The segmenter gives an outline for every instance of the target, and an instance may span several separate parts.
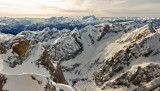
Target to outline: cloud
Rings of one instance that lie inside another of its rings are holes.
[[[88,13],[90,11],[86,10],[63,10],[64,12],[73,13]]]
[[[115,16],[126,16],[124,15],[129,16],[133,16],[148,17],[157,16],[157,18],[160,14],[160,11],[158,7],[160,6],[160,4],[158,3],[154,3],[150,4],[145,4],[133,6],[127,7],[129,8],[124,7],[116,8],[109,8],[105,10],[102,11],[102,12],[114,15]]]
[[[109,16],[107,17],[114,16],[147,16],[145,17],[159,16],[160,14],[160,10],[159,8],[160,4],[160,0],[117,0],[0,0],[0,16],[7,16],[11,15],[18,16],[24,15],[29,16],[35,16],[37,15],[38,17],[42,15],[42,17],[45,16],[49,17],[52,16],[73,16],[90,15],[90,14],[98,16]]]

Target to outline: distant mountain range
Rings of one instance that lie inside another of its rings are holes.
[[[73,17],[60,17],[42,18],[14,18],[4,17],[0,17],[0,32],[4,33],[11,34],[15,35],[22,31],[40,31],[47,27],[51,28],[49,29],[56,28],[59,30],[67,29],[72,30],[76,27],[77,29],[81,29],[88,25],[93,25],[109,23],[121,22],[136,21],[134,20],[146,22],[147,21],[151,21],[149,20],[155,21],[159,23],[160,23],[160,19],[158,18],[149,18],[131,17],[96,17],[93,15],[89,16]]]

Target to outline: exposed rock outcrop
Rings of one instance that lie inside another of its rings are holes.
[[[97,40],[98,41],[100,41],[106,34],[111,33],[117,33],[123,31],[126,33],[127,32],[131,30],[131,27],[129,27],[125,25],[119,23],[115,23],[111,25],[106,25],[100,28],[102,29],[99,30],[101,33]]]
[[[4,76],[6,75],[0,74],[0,91],[3,91],[3,87],[7,80],[8,79]]]
[[[68,84],[64,77],[61,66],[59,63],[55,63],[54,64],[56,64],[56,69],[53,64],[53,63],[54,61],[51,57],[46,50],[45,50],[40,58],[40,59],[37,60],[36,65],[38,65],[39,68],[40,65],[45,66],[43,67],[47,69],[45,70],[48,70],[51,76],[50,77],[53,81],[57,83]]]
[[[0,44],[0,54],[5,54],[7,52],[7,48],[4,46]]]
[[[130,78],[126,75],[128,74],[127,72],[121,75],[114,81],[116,82],[110,82],[113,78],[127,69],[129,69],[131,64],[132,63],[137,59],[143,57],[151,57],[156,55],[160,53],[160,47],[156,45],[160,45],[160,40],[159,42],[160,34],[159,32],[152,33],[153,30],[150,30],[150,26],[147,25],[142,28],[139,30],[141,30],[141,31],[135,30],[139,32],[134,36],[134,34],[128,38],[122,42],[119,43],[123,43],[127,41],[128,41],[128,43],[126,46],[123,46],[122,50],[119,51],[115,53],[112,57],[107,59],[106,61],[96,74],[95,81],[98,86],[103,86],[104,89],[106,85],[106,82],[108,82],[107,85],[108,86],[115,88],[117,87],[115,86],[124,86],[129,87],[131,83],[137,86],[138,86],[144,82],[148,82],[160,76],[159,73],[156,73],[152,74],[152,70],[153,72],[155,66],[157,68],[154,70],[159,70],[159,66],[154,65],[153,67],[147,66],[146,68],[150,69],[150,71],[145,71],[139,76],[136,75],[139,74],[139,69],[141,73],[144,70],[140,67],[138,67],[136,73],[135,71],[135,75],[131,76],[131,78]],[[148,76],[148,74],[150,75],[151,73],[152,75],[153,76]],[[137,78],[133,77],[136,76]],[[143,30],[142,30],[141,29],[145,29]],[[130,41],[127,40],[132,40]]]
[[[10,48],[14,50],[12,51],[16,53],[21,57],[24,56],[24,55],[29,47],[30,46],[28,40],[23,36],[18,36],[17,38],[13,39],[12,43],[10,43]]]
[[[106,83],[105,84],[102,89],[105,89],[106,86],[113,87],[111,88],[127,87],[129,88],[131,85],[138,86],[138,87],[151,81],[157,78],[158,77],[160,77],[160,66],[158,64],[150,63],[143,63],[145,64],[141,64],[137,66],[134,66],[126,72],[121,74],[120,76],[113,80]]]

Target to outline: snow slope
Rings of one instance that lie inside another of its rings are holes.
[[[62,90],[67,91],[74,91],[71,87],[63,84],[59,84],[54,82],[48,78],[44,76],[41,75],[29,74],[14,75],[2,74],[5,76],[6,80],[6,82],[3,87],[3,90],[16,91],[58,91]]]

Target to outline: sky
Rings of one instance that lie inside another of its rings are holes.
[[[125,16],[136,17],[160,17],[160,0],[0,0],[0,16],[2,17],[6,16],[7,17],[42,17],[61,16],[79,16],[94,15],[98,17],[121,17]]]

